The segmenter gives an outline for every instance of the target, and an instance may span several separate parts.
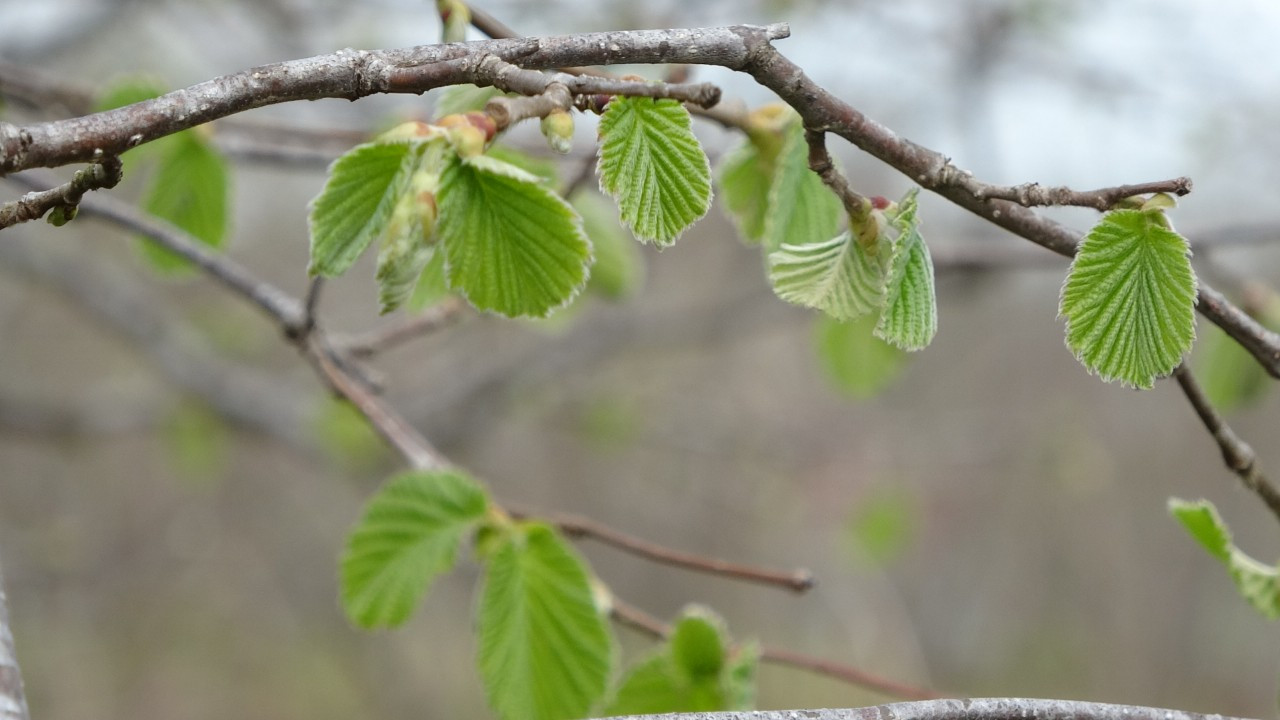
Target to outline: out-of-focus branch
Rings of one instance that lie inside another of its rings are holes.
[[[747,565],[681,551],[626,534],[589,518],[574,515],[535,513],[519,510],[510,510],[512,515],[518,517],[533,516],[546,519],[570,537],[592,539],[628,553],[662,564],[750,582],[776,586],[799,592],[805,592],[814,586],[813,574],[805,568],[784,571]]]
[[[1026,720],[1245,720],[1221,715],[1207,715],[1159,708],[1074,701],[1013,698],[990,698],[986,699],[935,699],[847,709],[820,709],[796,711],[717,712],[698,713],[699,720],[793,720],[799,715],[808,720],[1011,720],[1015,718]],[[688,720],[689,715],[671,714],[632,715],[629,720]]]
[[[1224,462],[1228,468],[1238,476],[1245,487],[1258,495],[1276,517],[1280,520],[1280,494],[1263,473],[1254,450],[1235,433],[1211,404],[1191,371],[1184,363],[1179,365],[1174,371],[1174,377],[1204,425],[1219,446]]]
[[[464,316],[467,305],[458,297],[450,296],[423,311],[396,324],[360,335],[334,340],[334,345],[354,357],[361,358],[368,358],[411,340],[431,333],[448,326]]]
[[[16,655],[15,644],[10,625],[2,574],[0,574],[0,720],[29,720],[29,714],[26,702],[21,674]]]
[[[885,678],[852,666],[818,658],[801,653],[762,645],[759,650],[761,662],[796,668],[822,675],[859,687],[893,697],[923,700],[943,697],[932,691]],[[611,597],[610,614],[615,621],[656,639],[666,639],[672,631],[669,625],[616,597]],[[745,714],[736,714],[728,717],[741,718]],[[710,712],[707,717],[718,715]]]

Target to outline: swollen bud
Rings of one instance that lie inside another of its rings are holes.
[[[541,119],[541,130],[552,149],[561,154],[566,154],[570,152],[574,128],[574,119],[569,112],[562,110],[555,110]]]
[[[441,136],[441,129],[422,121],[409,121],[396,126],[380,135],[375,139],[379,142],[398,142],[418,140],[427,141]]]
[[[872,196],[870,200],[872,207],[877,210],[885,210],[890,206],[891,202],[885,196]]]
[[[463,158],[473,157],[482,153],[488,143],[496,134],[497,129],[494,120],[485,113],[472,111],[462,114],[454,114],[446,116],[438,121],[438,126],[445,129],[446,134],[456,153]]]

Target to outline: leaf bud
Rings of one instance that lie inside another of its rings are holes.
[[[562,110],[555,110],[541,119],[541,130],[552,149],[561,154],[566,154],[570,152],[574,129],[574,119],[569,112]]]

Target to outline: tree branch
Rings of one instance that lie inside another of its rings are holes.
[[[122,164],[118,157],[111,156],[75,173],[71,181],[50,189],[38,192],[32,192],[19,199],[0,206],[0,229],[43,217],[50,210],[63,209],[61,220],[54,223],[60,225],[74,218],[79,202],[85,193],[92,190],[115,187],[122,178]]]
[[[0,720],[29,720],[29,714],[26,702],[20,670],[17,660],[14,640],[10,626],[2,575],[0,575]]]
[[[1247,488],[1258,495],[1276,517],[1280,520],[1280,494],[1264,475],[1258,462],[1254,450],[1235,433],[1210,403],[1189,368],[1183,362],[1174,371],[1174,377],[1206,428],[1218,444],[1226,466],[1236,474]]]
[[[822,709],[795,711],[716,712],[696,714],[698,720],[795,720],[798,716],[810,720],[1119,720],[1245,720],[1221,715],[1210,715],[1148,707],[1072,701],[1012,698],[988,699],[941,699],[899,703],[851,709]],[[631,716],[628,720],[691,720],[691,715],[676,713]]]
[[[1004,200],[1024,206],[1076,206],[1092,208],[1101,211],[1109,210],[1118,202],[1129,197],[1163,192],[1181,196],[1188,194],[1192,188],[1192,180],[1186,177],[1086,191],[1079,191],[1066,187],[1046,187],[1034,182],[1013,186],[995,186],[977,181],[971,174],[948,163],[938,173],[937,183],[961,187],[977,199]]]

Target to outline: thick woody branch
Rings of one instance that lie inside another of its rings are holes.
[[[29,714],[25,698],[22,679],[16,656],[14,639],[11,631],[2,576],[0,576],[0,720],[29,720]]]
[[[1259,496],[1276,517],[1280,520],[1280,493],[1268,480],[1262,471],[1253,448],[1239,437],[1211,405],[1193,374],[1183,363],[1174,370],[1175,378],[1202,422],[1219,446],[1224,462],[1228,468],[1238,476],[1245,487]]]
[[[795,720],[798,716],[810,720],[1115,720],[1244,720],[1221,715],[1210,715],[1148,707],[1059,700],[1008,698],[989,699],[940,699],[888,704],[870,707],[843,709],[822,709],[795,711],[719,712],[698,713],[699,720]],[[677,713],[630,716],[630,720],[689,720],[690,716]]]
[[[0,206],[0,229],[43,217],[49,211],[60,207],[63,211],[63,223],[72,219],[82,196],[90,190],[115,187],[122,178],[122,164],[118,157],[111,156],[76,173],[71,181],[57,187],[38,192],[31,192],[19,199]]]

